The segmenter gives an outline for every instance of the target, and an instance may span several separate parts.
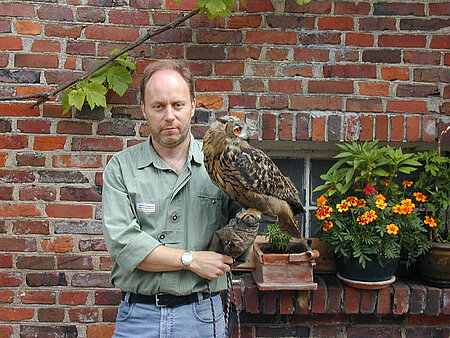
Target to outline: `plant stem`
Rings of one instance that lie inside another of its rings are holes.
[[[93,68],[83,73],[78,77],[68,82],[57,87],[55,90],[51,91],[37,93],[18,96],[0,97],[0,101],[13,100],[22,100],[32,98],[38,98],[37,102],[30,106],[31,109],[55,96],[55,95],[77,83],[78,82],[87,78],[95,72],[111,62],[121,55],[135,48],[143,43],[147,40],[170,29],[172,29],[199,13],[200,9],[195,9],[176,20],[156,30],[149,30],[147,34],[111,56]]]

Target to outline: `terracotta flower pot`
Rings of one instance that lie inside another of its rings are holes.
[[[316,263],[315,259],[319,257],[319,252],[316,250],[307,251],[300,253],[281,254],[273,253],[268,254],[263,252],[264,246],[268,246],[268,243],[255,243],[254,244],[255,269],[252,273],[254,279],[259,289],[264,291],[273,290],[317,290],[317,283],[313,283],[313,268]]]
[[[432,242],[430,251],[424,255],[419,257],[416,263],[416,267],[420,278],[425,283],[433,286],[446,288],[450,287],[450,243],[436,243]]]

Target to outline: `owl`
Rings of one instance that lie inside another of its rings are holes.
[[[248,142],[250,138],[247,124],[238,118],[231,116],[227,116],[216,120],[205,134],[203,141],[204,163],[211,180],[233,200],[245,208],[255,209],[264,214],[277,215],[280,230],[294,237],[300,238],[301,234],[298,223],[293,216],[305,210],[300,200],[298,191],[290,179],[282,174],[280,170],[264,152],[251,146]]]

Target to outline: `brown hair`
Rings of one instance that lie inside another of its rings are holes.
[[[149,80],[154,73],[159,70],[175,70],[180,74],[187,84],[190,94],[191,101],[195,100],[194,99],[194,81],[190,70],[186,62],[179,60],[164,59],[156,61],[150,64],[145,68],[143,77],[142,77],[140,85],[140,99],[142,103],[145,103],[145,88]]]

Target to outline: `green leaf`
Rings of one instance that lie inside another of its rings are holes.
[[[296,1],[299,5],[303,5],[307,4],[312,0],[296,0]]]
[[[91,82],[83,88],[83,90],[86,94],[86,98],[91,109],[93,109],[97,106],[107,107],[106,106],[106,99],[105,95],[107,92],[107,88],[100,84],[95,82]]]
[[[136,65],[132,62],[128,60],[120,58],[117,58],[116,61],[120,64],[124,66],[130,68],[128,69],[134,70],[136,69]]]
[[[68,101],[71,106],[75,106],[77,108],[75,109],[81,110],[85,101],[85,96],[86,96],[83,90],[81,89],[75,89],[77,90],[72,90],[68,95]]]
[[[131,76],[124,66],[114,66],[107,72],[107,76],[109,88],[116,92],[120,97],[124,94],[128,88],[128,84],[132,82]]]
[[[62,107],[64,108],[63,110],[63,114],[65,114],[70,110],[71,106],[69,103],[69,93],[74,90],[70,88],[69,88],[65,90],[62,99]]]

